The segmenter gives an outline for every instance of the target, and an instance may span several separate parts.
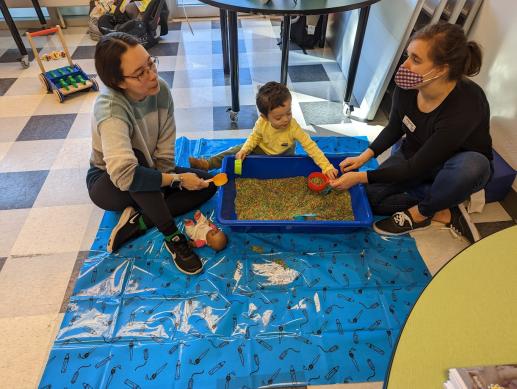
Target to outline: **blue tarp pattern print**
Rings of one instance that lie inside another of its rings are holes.
[[[241,233],[227,231],[229,243],[226,249],[218,253],[206,247],[197,250],[204,263],[204,272],[196,276],[186,276],[177,270],[163,245],[160,233],[154,229],[110,255],[105,250],[108,237],[120,215],[106,211],[95,240],[85,259],[40,384],[39,388],[125,388],[222,389],[304,384],[329,384],[349,382],[382,381],[400,329],[418,296],[431,278],[411,237],[382,237],[368,229],[343,234]],[[178,165],[188,166],[188,155],[207,156],[243,140],[191,140],[179,138],[176,145]],[[323,137],[315,139],[326,153],[360,151],[368,146],[366,139]],[[214,220],[215,197],[201,208],[203,213]],[[178,225],[183,229],[182,218],[177,218]],[[184,216],[191,218],[194,211]]]

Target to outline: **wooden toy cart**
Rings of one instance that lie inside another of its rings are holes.
[[[73,93],[91,89],[95,91],[99,90],[98,84],[94,78],[90,78],[78,65],[73,63],[70,55],[60,26],[58,25],[55,27],[31,33],[27,32],[28,40],[31,46],[36,60],[41,70],[41,74],[39,76],[40,80],[47,92],[53,92],[61,103],[64,101],[65,97]],[[69,66],[58,68],[52,70],[46,71],[32,38],[39,36],[45,36],[57,33],[63,47],[63,52],[68,61]]]

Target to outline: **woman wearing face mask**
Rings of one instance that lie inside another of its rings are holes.
[[[116,32],[101,37],[95,50],[95,67],[100,78],[107,87],[96,99],[92,123],[92,152],[86,181],[90,197],[95,204],[104,210],[123,211],[119,221],[112,231],[107,248],[108,253],[116,251],[125,243],[144,234],[149,229],[155,226],[163,234],[165,245],[178,269],[187,274],[198,274],[202,269],[202,262],[192,249],[184,235],[178,229],[173,218],[197,208],[215,194],[217,188],[204,180],[212,176],[205,172],[174,166],[174,151],[176,132],[172,95],[167,83],[158,77],[157,62],[135,38],[127,34]]]
[[[491,175],[492,143],[489,131],[490,111],[485,94],[479,86],[465,77],[479,74],[482,57],[480,47],[474,42],[468,42],[462,29],[457,25],[442,23],[427,26],[412,37],[407,50],[408,57],[398,70],[395,79],[397,87],[394,93],[389,122],[367,150],[357,157],[346,158],[340,165],[343,175],[330,183],[334,188],[343,190],[359,183],[367,184],[367,194],[374,213],[392,216],[374,223],[374,230],[380,234],[399,235],[429,227],[432,220],[444,223],[454,233],[474,243],[480,236],[461,203],[486,185]],[[373,157],[377,156],[403,138],[400,148],[375,170],[366,172],[353,172]]]

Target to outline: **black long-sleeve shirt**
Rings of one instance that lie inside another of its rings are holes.
[[[376,157],[398,141],[402,136],[406,135],[401,148],[406,160],[397,165],[378,169],[367,172],[368,183],[397,182],[402,182],[422,176],[431,169],[442,164],[456,153],[464,151],[475,151],[481,153],[492,161],[492,142],[489,132],[490,111],[488,102],[482,89],[475,83],[467,79],[459,80],[455,87],[438,107],[428,113],[421,112],[417,105],[417,90],[404,90],[397,87],[394,93],[392,107],[388,124],[370,146]]]

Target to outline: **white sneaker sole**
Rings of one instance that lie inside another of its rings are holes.
[[[117,224],[113,229],[109,238],[107,246],[107,251],[110,253],[114,252],[113,251],[113,243],[116,236],[118,232],[129,220],[131,216],[132,215],[136,212],[134,208],[130,206],[129,206],[124,209],[124,210]]]
[[[177,264],[175,260],[176,258],[176,254],[171,251],[165,243],[165,247],[172,257],[173,258],[173,262],[179,271],[187,275],[195,275],[201,273],[203,269],[203,266],[201,266],[201,268],[195,272],[187,272],[180,268]]]

